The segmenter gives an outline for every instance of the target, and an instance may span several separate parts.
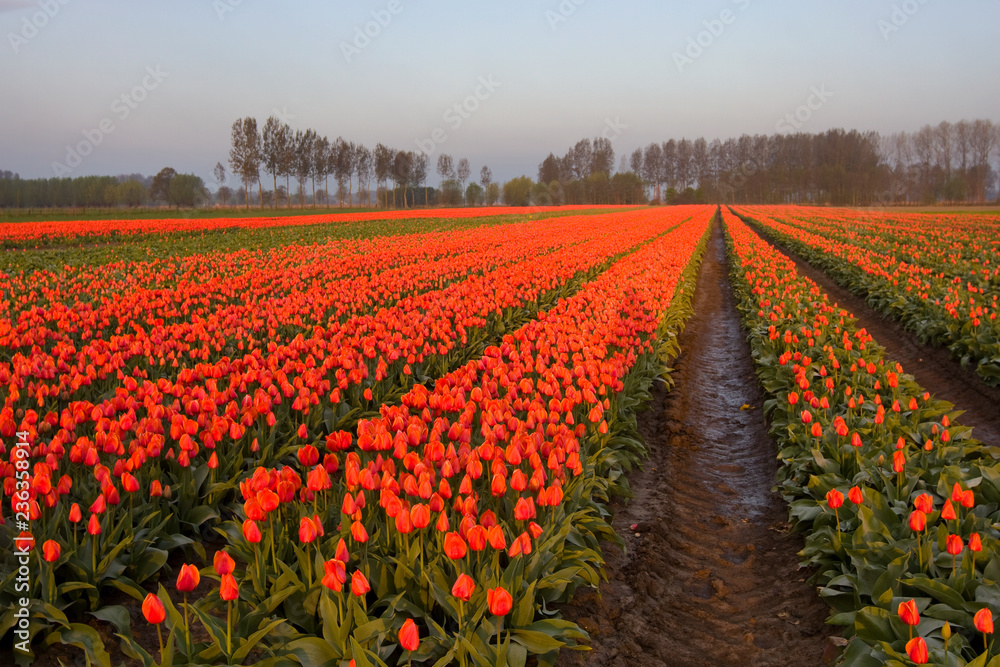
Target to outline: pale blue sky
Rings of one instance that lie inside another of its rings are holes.
[[[227,157],[232,120],[250,114],[261,122],[276,110],[289,114],[290,125],[373,145],[379,140],[401,150],[426,146],[436,128],[447,138],[434,149],[470,159],[475,173],[486,162],[500,179],[534,174],[548,151],[561,154],[580,138],[600,136],[608,125],[618,157],[653,140],[773,133],[785,115],[812,101],[801,130],[815,132],[837,127],[888,132],[967,118],[1000,119],[1000,0],[713,0],[709,2],[577,0],[368,0],[353,2],[238,0],[0,0],[0,114],[0,167],[28,177],[52,177],[55,162],[67,163],[67,146],[94,145],[70,174],[154,173],[165,166],[200,175],[212,185],[211,168]],[[373,17],[373,11],[392,18],[367,45],[346,57],[342,50]],[[483,97],[464,118],[450,108],[477,92]],[[684,53],[700,37],[703,47]],[[479,78],[499,84],[491,92]]]

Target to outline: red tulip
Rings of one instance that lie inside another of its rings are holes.
[[[842,493],[836,489],[831,489],[826,495],[826,499],[829,507],[833,509],[838,509],[843,505],[844,497]]]
[[[496,550],[502,550],[506,549],[506,540],[502,528],[498,525],[493,525],[488,530],[488,541],[491,547]]]
[[[370,586],[369,582],[365,576],[359,569],[353,572],[351,580],[351,587],[352,593],[356,596],[362,596],[370,591]]]
[[[453,560],[458,560],[464,558],[467,552],[467,546],[465,542],[459,534],[455,532],[450,532],[446,534],[444,541],[444,550],[447,557]]]
[[[928,661],[928,649],[925,640],[921,637],[917,637],[908,641],[905,648],[908,655],[913,662],[917,664],[926,664]]]
[[[319,453],[316,447],[312,445],[305,445],[298,450],[297,455],[298,459],[303,466],[310,467],[315,466],[319,460]],[[302,428],[304,429],[304,424]]]
[[[235,563],[231,556],[223,550],[220,550],[215,553],[213,560],[213,565],[217,574],[222,575],[231,574],[235,568]]]
[[[909,515],[909,527],[916,532],[920,532],[924,530],[926,526],[926,516],[921,510],[916,510]]]
[[[976,613],[974,617],[974,625],[978,631],[984,634],[993,634],[994,630],[994,626],[992,613],[989,608],[983,608]]]
[[[162,623],[165,619],[166,614],[164,605],[157,595],[149,592],[142,603],[142,612],[147,622],[156,625]]]
[[[208,468],[213,470],[218,468],[218,458],[216,452],[213,451],[211,455],[208,460],[207,465]]]
[[[278,495],[269,489],[263,489],[258,493],[257,498],[261,508],[265,513],[269,513],[275,510],[278,506],[280,501]]]
[[[161,482],[158,480],[152,480],[150,487],[150,497],[162,497],[163,493],[163,488]]]
[[[181,566],[176,583],[177,590],[184,593],[193,591],[200,584],[200,573],[197,567],[193,565],[186,564]]]
[[[977,533],[972,533],[969,539],[968,546],[969,550],[973,552],[982,552],[982,543],[980,535]]]
[[[513,604],[512,596],[502,587],[487,590],[487,604],[491,614],[498,616],[504,616],[510,612]]]
[[[139,491],[140,487],[139,482],[132,475],[126,472],[121,475],[121,482],[124,490],[129,493],[134,493]]]
[[[970,489],[963,492],[959,500],[960,504],[965,508],[970,509],[975,506],[975,501],[974,492]]]
[[[298,427],[297,433],[298,437],[303,439],[307,437],[307,429],[305,424],[303,424]]]
[[[321,581],[322,585],[335,592],[340,592],[343,588],[343,586],[346,581],[346,569],[345,562],[335,559],[324,562],[324,576]]]
[[[91,536],[95,536],[101,534],[102,530],[97,514],[91,514],[88,524],[88,532]]]
[[[260,530],[255,521],[251,519],[247,519],[243,523],[242,529],[244,537],[248,542],[256,544],[262,540],[262,535]]]
[[[957,519],[957,515],[950,499],[945,501],[945,503],[941,513],[941,520],[953,520]]]
[[[898,614],[901,620],[908,625],[915,626],[919,624],[920,618],[916,603],[913,599],[905,602],[900,603],[898,607]]]
[[[933,512],[933,498],[928,494],[925,493],[920,495],[915,499],[914,504],[916,509],[926,514],[929,514]]]
[[[476,587],[473,579],[468,575],[463,573],[458,576],[452,589],[452,595],[456,598],[465,601],[469,601]]]
[[[73,503],[71,506],[68,517],[69,521],[75,524],[82,520],[82,516],[80,508],[77,503]]]
[[[863,494],[860,488],[855,486],[849,490],[848,497],[853,504],[858,505],[863,504]]]
[[[400,646],[407,651],[416,651],[419,647],[419,631],[412,619],[407,619],[402,626],[398,634]]]
[[[53,562],[59,559],[61,552],[60,544],[52,540],[47,540],[43,545],[43,556],[45,561],[49,562]]]
[[[421,503],[418,503],[411,508],[410,515],[412,526],[417,529],[425,529],[430,523],[431,518],[430,514],[430,510],[428,506]]]
[[[302,517],[300,520],[299,535],[300,542],[305,543],[311,543],[317,538],[318,534],[315,524],[311,518],[307,517]]]
[[[354,521],[351,525],[350,531],[353,539],[357,542],[362,543],[367,542],[369,536],[363,524],[359,521]]]
[[[946,543],[946,549],[949,554],[956,556],[961,553],[963,546],[963,542],[961,537],[957,535],[948,535]]]
[[[227,574],[222,575],[220,590],[220,596],[222,600],[229,601],[236,600],[239,596],[239,591],[237,582],[232,574],[227,573]]]

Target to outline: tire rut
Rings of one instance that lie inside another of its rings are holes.
[[[824,663],[831,628],[824,623],[830,612],[797,564],[802,538],[787,533],[787,506],[772,490],[777,466],[774,446],[761,411],[762,399],[730,286],[721,226],[717,222],[696,284],[695,312],[681,337],[682,354],[676,365],[674,391],[656,390],[650,409],[640,417],[640,429],[652,453],[644,469],[630,476],[634,497],[627,505],[615,507],[615,530],[626,536],[627,552],[608,554],[608,581],[599,591],[582,591],[563,613],[591,633],[592,651],[585,653],[564,652],[560,665],[635,665],[672,666],[734,664],[773,667]]]
[[[886,350],[889,358],[900,363],[905,373],[911,374],[917,382],[934,396],[952,403],[962,412],[959,423],[973,428],[973,436],[987,445],[1000,447],[1000,388],[987,385],[973,372],[962,367],[945,348],[922,344],[912,332],[908,331],[898,322],[887,318],[869,306],[863,298],[854,294],[785,246],[750,226],[760,237],[795,263],[799,272],[815,282],[826,291],[831,300],[852,313],[858,321]]]

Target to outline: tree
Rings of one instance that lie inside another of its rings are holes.
[[[299,185],[300,208],[304,208],[305,185],[309,180],[313,172],[313,157],[312,148],[317,134],[310,128],[305,131],[296,131],[295,136],[295,149],[294,172]]]
[[[225,167],[220,163],[222,162],[218,162],[213,171],[213,174],[217,184],[219,187],[224,186],[227,178]]]
[[[483,195],[483,188],[477,182],[471,182],[468,186],[465,192],[466,206],[476,206],[481,203]]]
[[[654,199],[657,203],[661,200],[660,191],[660,185],[662,181],[663,161],[663,150],[658,143],[651,143],[646,148],[644,154],[641,175],[646,182],[654,189]]]
[[[494,182],[490,182],[485,188],[484,195],[484,202],[486,206],[493,206],[500,198],[500,187],[498,183]]]
[[[146,199],[147,194],[146,189],[141,182],[134,180],[128,180],[121,183],[118,187],[118,200],[123,204],[130,207],[139,207]]]
[[[471,175],[471,169],[469,161],[465,158],[460,158],[457,168],[457,176],[463,188],[465,187],[465,183]]]
[[[232,144],[229,161],[234,173],[239,176],[244,185],[246,206],[249,210],[249,184],[257,180],[260,191],[259,173],[261,160],[261,138],[258,132],[256,119],[251,117],[236,120],[232,127],[231,140]]]
[[[488,166],[484,165],[481,169],[480,174],[480,183],[485,190],[492,182],[492,172]]]
[[[150,197],[154,202],[169,202],[169,187],[171,180],[175,177],[177,172],[172,168],[168,167],[163,169],[154,177],[150,190]]]
[[[277,177],[283,173],[284,160],[287,149],[285,145],[287,138],[286,126],[281,123],[275,116],[270,116],[265,123],[262,134],[262,161],[266,172],[272,175],[275,195],[272,202],[273,207],[277,208]]]
[[[424,205],[429,205],[428,196],[428,189],[426,183],[427,175],[429,164],[429,157],[426,153],[422,152],[415,157],[415,161],[413,167],[413,180],[416,185],[423,185],[424,191]]]
[[[223,185],[218,189],[217,194],[217,199],[220,204],[224,207],[228,206],[228,203],[233,194],[231,189],[227,186]]]
[[[414,153],[410,151],[398,151],[394,158],[392,175],[397,189],[402,187],[403,191],[403,202],[404,208],[408,208],[407,197],[407,187],[412,176],[413,165],[415,160]],[[395,204],[395,189],[394,191],[394,206]]]
[[[328,182],[328,177],[331,172],[330,154],[331,150],[331,146],[330,142],[326,136],[320,137],[316,136],[312,146],[312,172],[313,194],[313,207],[316,208],[316,196],[315,189],[317,180],[322,179],[327,190],[327,204],[329,203]]]
[[[538,181],[542,183],[549,183],[560,180],[560,169],[559,160],[551,151],[539,166],[538,173]]]
[[[527,176],[522,176],[513,179],[504,184],[503,189],[503,200],[509,206],[526,206],[529,204],[531,195],[534,185],[533,181]]]
[[[359,145],[356,152],[356,171],[359,181],[359,206],[362,189],[364,186],[366,197],[367,207],[371,206],[370,191],[370,179],[372,175],[373,167],[373,158],[371,150],[362,145]]]
[[[455,172],[453,159],[450,155],[442,153],[438,158],[437,163],[437,173],[441,176],[442,180],[446,180],[455,178]]]
[[[386,182],[392,170],[393,164],[395,157],[395,151],[386,146],[378,142],[374,152],[374,169],[377,181],[377,186]],[[388,192],[386,189],[384,207],[388,209]]]
[[[614,169],[614,159],[615,153],[610,139],[604,138],[598,138],[593,141],[590,161],[589,165],[588,176],[602,173],[610,177]]]
[[[201,178],[193,174],[177,174],[170,182],[168,192],[168,199],[170,203],[178,207],[193,207],[202,202],[206,196],[204,184]]]
[[[280,127],[276,139],[276,143],[278,176],[284,176],[285,182],[285,192],[286,206],[291,208],[291,200],[290,179],[295,169],[296,147],[296,135],[288,124],[284,123]],[[277,201],[277,191],[275,198]]]

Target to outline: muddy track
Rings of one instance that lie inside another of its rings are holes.
[[[900,363],[906,373],[912,374],[919,384],[936,397],[950,402],[964,412],[959,419],[960,423],[973,428],[973,436],[985,444],[1000,447],[1000,388],[988,386],[971,371],[961,367],[946,348],[924,345],[898,322],[888,319],[867,305],[864,299],[852,293],[783,245],[774,241],[751,227],[763,239],[796,263],[799,272],[812,280],[825,290],[832,301],[852,312],[859,322],[886,350],[889,358]]]
[[[592,634],[592,652],[563,652],[560,666],[649,665],[653,666],[726,665],[781,666],[822,665],[832,629],[823,623],[830,612],[797,564],[802,539],[787,533],[787,508],[779,497],[771,492],[777,466],[774,447],[761,412],[762,401],[748,347],[736,313],[720,226],[716,223],[697,283],[694,314],[681,338],[683,352],[675,372],[676,387],[671,393],[658,389],[648,411],[640,415],[640,429],[650,448],[652,458],[630,478],[635,497],[626,505],[615,506],[614,528],[627,539],[627,553],[608,549],[608,581],[599,591],[581,591],[563,613]]]

